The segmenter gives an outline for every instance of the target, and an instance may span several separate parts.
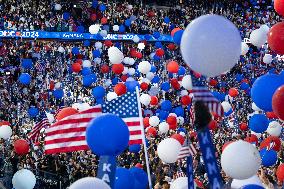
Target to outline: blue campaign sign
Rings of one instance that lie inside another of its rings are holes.
[[[113,40],[126,41],[133,40],[134,36],[136,35],[139,37],[140,41],[145,40],[151,42],[161,41],[162,42],[173,42],[172,36],[168,35],[162,35],[157,39],[150,35],[128,34],[109,34],[105,37],[102,37],[97,35],[93,35],[89,33],[66,32],[57,32],[35,31],[18,31],[4,30],[0,30],[0,38],[13,38],[18,37],[16,38],[37,39],[50,39],[71,40]]]
[[[194,185],[193,168],[192,156],[188,156],[187,159],[187,169],[188,185],[188,189],[193,189],[195,188]]]
[[[221,178],[220,170],[217,164],[215,153],[215,151],[211,137],[208,127],[207,127],[198,131],[198,138],[202,155],[204,162],[209,181],[211,189],[221,189],[223,185]]]
[[[100,156],[99,167],[98,166],[97,178],[98,178],[102,180],[108,184],[111,188],[113,188],[115,180],[116,162],[116,157],[114,156]]]

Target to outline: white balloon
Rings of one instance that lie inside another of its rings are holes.
[[[124,72],[123,70],[122,74],[125,75],[128,73],[128,67],[124,67]]]
[[[261,164],[261,160],[260,155],[256,147],[249,143],[241,140],[239,140],[232,143],[225,148],[221,156],[221,162],[222,168],[225,172],[226,174],[232,178],[241,180],[250,178],[251,177],[256,174]]]
[[[268,26],[264,24],[265,25],[261,25],[260,30],[261,30],[265,33],[268,34],[269,30],[270,30],[269,26]]]
[[[188,177],[180,177],[176,179],[172,182],[172,183],[170,187],[170,189],[188,189]],[[196,183],[194,183],[194,189],[196,188]]]
[[[107,184],[103,181],[102,180],[95,177],[87,177],[80,179],[73,183],[69,188],[70,189],[112,189],[107,185],[109,184]]]
[[[180,116],[179,115],[178,119],[177,119],[179,124],[182,125],[184,124],[184,118]]]
[[[114,25],[113,28],[114,31],[119,31],[119,26],[118,25]]]
[[[192,90],[192,80],[190,75],[185,75],[183,78],[181,83],[184,88],[188,90]]]
[[[12,183],[14,188],[17,189],[33,189],[36,183],[36,178],[34,174],[30,170],[24,169],[20,169],[22,170],[17,171],[14,175],[12,179]]]
[[[55,85],[55,89],[60,89],[61,87],[61,82],[57,82]]]
[[[143,50],[145,48],[145,44],[143,43],[139,43],[138,45],[138,49]]]
[[[233,180],[231,184],[231,189],[239,189],[244,186],[247,185],[251,184],[258,185],[263,187],[262,183],[257,175],[255,175],[247,179],[241,180],[233,179]]]
[[[58,52],[63,53],[65,51],[64,47],[60,46],[59,48],[58,46]]]
[[[182,89],[181,94],[182,97],[188,95],[188,91],[187,90],[183,90]]]
[[[158,126],[160,121],[159,117],[155,116],[151,116],[149,119],[149,123],[150,125],[156,127],[154,126]]]
[[[151,68],[151,64],[147,61],[143,61],[139,63],[138,68],[139,72],[144,74],[148,74],[146,73],[150,72]]]
[[[271,135],[272,136],[274,136],[279,137],[281,134],[282,128],[279,122],[275,121],[271,121],[273,122],[270,122],[267,130],[267,133]]]
[[[135,61],[133,58],[130,58],[129,61],[129,65],[134,65]]]
[[[258,108],[254,102],[252,104],[252,109],[255,111],[261,111],[261,109],[259,107]]]
[[[168,132],[169,130],[169,124],[165,122],[161,122],[159,125],[159,132],[162,134],[164,134]]]
[[[154,73],[150,72],[149,71],[146,75],[146,78],[150,80],[152,80],[154,77]]]
[[[232,107],[229,102],[228,102],[225,101],[221,103],[222,106],[224,110],[224,112],[229,112],[232,108]]]
[[[94,59],[94,62],[97,64],[101,64],[101,60],[102,62],[101,58],[98,57]]]
[[[101,36],[103,37],[107,37],[108,32],[105,30],[101,30],[100,33]]]
[[[93,34],[97,34],[100,30],[100,25],[98,24],[94,24],[96,25],[91,25],[89,28],[89,33]]]
[[[112,85],[112,81],[109,79],[108,78],[105,82],[105,86],[108,87]]]
[[[82,65],[83,67],[87,67],[88,68],[92,66],[91,61],[89,60],[84,60]]]
[[[125,64],[129,64],[130,58],[129,57],[125,57],[123,60],[123,61]]]
[[[255,46],[260,48],[261,47],[266,43],[267,39],[267,33],[264,31],[260,29],[255,29],[257,30],[253,30],[250,35],[250,40],[251,44],[253,44]]]
[[[133,42],[136,43],[137,43],[141,40],[140,39],[136,34],[133,38]]]
[[[263,58],[263,62],[266,64],[270,64],[272,61],[273,60],[272,55],[268,54],[265,54]]]
[[[5,140],[9,139],[12,135],[12,131],[11,127],[7,125],[2,125],[4,126],[0,126],[0,138],[4,139]]]
[[[166,163],[175,163],[178,157],[178,155],[182,147],[180,143],[175,139],[171,138],[167,138],[167,139],[162,140],[159,144],[157,148],[158,155],[161,160]]]
[[[150,91],[149,89],[148,93],[150,96],[155,96],[159,94],[160,90],[157,86],[151,86]]]
[[[131,75],[131,76],[135,74],[135,69],[133,68],[129,68],[128,70],[128,74]]]
[[[123,61],[124,57],[123,53],[116,47],[110,47],[108,50],[108,55],[109,59],[112,64],[119,64]]]
[[[116,93],[114,92],[109,92],[107,95],[107,100],[110,101],[116,99],[118,97]]]
[[[96,50],[97,49],[101,49],[102,47],[102,43],[98,41],[98,42],[95,43]]]
[[[249,46],[244,42],[242,42],[241,51],[241,55],[245,55],[249,50]]]
[[[241,52],[241,37],[239,32],[235,25],[230,21],[222,16],[216,15],[203,15],[190,23],[185,30],[182,36],[181,43],[181,51],[184,61],[188,64],[191,69],[204,75],[210,77],[217,76],[229,70],[238,62]]]
[[[151,100],[151,96],[147,94],[143,94],[140,96],[140,100],[143,105],[148,106],[149,105]]]
[[[59,4],[55,4],[55,10],[61,10],[62,8],[63,7]]]

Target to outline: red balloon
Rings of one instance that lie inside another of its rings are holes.
[[[101,72],[104,73],[108,73],[110,69],[108,65],[105,64],[101,66]]]
[[[78,63],[73,63],[72,66],[72,71],[76,73],[79,73],[81,70],[81,65]]]
[[[277,137],[273,136],[270,136],[268,137],[262,141],[260,145],[260,149],[266,148],[271,146],[269,145],[273,145],[272,149],[276,150],[274,151],[279,151],[281,147],[281,140]]]
[[[181,146],[182,144],[183,146],[185,139],[182,135],[178,134],[175,134],[170,137],[173,138],[177,140],[179,143],[180,141]]]
[[[127,75],[123,75],[119,78],[124,82],[126,82],[126,81],[128,77]]]
[[[144,91],[147,90],[149,85],[146,83],[144,82],[140,84],[140,88]]]
[[[111,47],[113,44],[110,40],[106,40],[104,43],[105,46],[107,47]]]
[[[0,126],[5,125],[11,126],[9,125],[11,124],[7,121],[2,121],[1,123],[0,121]]]
[[[171,43],[167,46],[169,50],[174,51],[176,48],[175,44],[173,43]]]
[[[176,125],[177,123],[177,118],[174,116],[169,116],[166,120],[166,122],[170,125]]]
[[[239,127],[240,127],[240,130],[244,131],[248,130],[248,125],[245,123],[241,123]]]
[[[278,116],[273,112],[266,112],[266,115],[268,119],[278,119]]]
[[[136,58],[141,59],[143,56],[141,52],[136,52]]]
[[[124,70],[124,66],[121,62],[120,64],[113,64],[112,67],[112,71],[116,74],[121,74]]]
[[[182,105],[188,106],[187,105],[191,104],[191,99],[188,95],[184,95],[186,96],[181,97],[181,101]]]
[[[174,28],[171,32],[171,36],[173,37],[176,32],[182,29],[178,28]]]
[[[20,140],[16,140],[14,143],[14,148],[15,152],[19,155],[24,155],[28,154],[30,149],[29,146],[28,142],[27,141],[23,139],[18,139]]]
[[[101,24],[107,24],[108,21],[106,17],[102,17],[104,18],[101,18]]]
[[[150,104],[153,105],[153,106],[158,104],[158,98],[155,96],[151,96],[151,99]]]
[[[54,90],[55,86],[55,84],[53,80],[51,80],[49,84],[49,88],[50,90]]]
[[[169,124],[169,129],[172,130],[176,130],[177,128],[177,124],[171,124],[170,126]]]
[[[66,117],[74,114],[78,113],[78,110],[75,109],[70,107],[65,107],[67,108],[64,108],[58,113],[56,117],[57,121],[61,120]]]
[[[150,127],[147,131],[147,135],[152,137],[156,137],[157,133],[157,132],[156,128],[152,127]]]
[[[82,59],[78,59],[74,62],[77,63],[79,63],[81,66],[83,64],[83,60]]]
[[[151,10],[152,11],[150,11],[147,13],[148,17],[154,17],[155,16],[155,12]]]
[[[211,86],[216,86],[218,83],[219,82],[213,79],[210,79],[209,84]]]
[[[271,50],[280,55],[284,55],[284,22],[280,22],[276,24],[270,29],[270,30],[268,34],[268,44]]]
[[[244,140],[247,142],[252,143],[256,143],[254,144],[258,145],[258,139],[256,135],[252,134],[250,136],[245,138]]]
[[[160,57],[164,56],[165,53],[163,49],[160,48],[156,50],[156,54],[159,58]]]
[[[126,93],[127,91],[127,90],[126,86],[122,83],[117,83],[119,84],[116,84],[114,88],[114,92],[119,96],[120,96]]]
[[[275,92],[272,99],[272,105],[273,111],[277,117],[278,117],[283,120],[284,120],[284,85],[280,87],[279,87]]]
[[[132,58],[136,58],[137,51],[134,49],[130,49],[130,55]]]
[[[146,128],[150,126],[149,121],[149,117],[147,117],[143,118],[144,129],[145,128]]]
[[[232,143],[233,143],[233,141],[229,141],[225,143],[222,148],[222,153],[228,145]]]
[[[92,21],[96,21],[97,17],[97,15],[93,13],[92,15],[91,13],[91,19]]]
[[[143,168],[142,164],[138,163],[135,165],[135,167],[143,169]]]
[[[239,93],[237,89],[235,88],[231,88],[229,91],[229,95],[232,97],[236,97]]]
[[[283,163],[279,165],[276,172],[277,179],[282,182],[284,181],[284,164]]]
[[[284,0],[274,0],[274,8],[276,12],[280,15],[284,16]]]
[[[217,121],[213,120],[212,119],[208,126],[209,129],[213,131],[215,131],[216,130],[218,126]]]
[[[172,80],[171,78],[171,82],[170,80],[172,86],[175,90],[179,90],[180,88],[180,83],[179,85],[178,79],[174,78]]]
[[[179,67],[178,63],[176,61],[172,61],[168,63],[167,66],[167,70],[171,73],[178,73]]]

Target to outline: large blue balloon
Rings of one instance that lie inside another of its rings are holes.
[[[29,85],[31,81],[31,76],[27,73],[22,73],[19,78],[20,83],[21,83],[25,85]]]
[[[129,131],[128,127],[124,121],[119,117],[113,114],[106,114],[104,115],[103,115],[93,119],[89,124],[86,131],[86,139],[87,143],[90,148],[95,154],[100,156],[104,155],[108,155],[115,156],[120,154],[128,147],[129,139]]]
[[[170,89],[170,83],[169,82],[165,82],[161,84],[161,89],[166,92],[168,92]]]
[[[61,89],[57,89],[53,91],[53,95],[56,99],[60,99],[63,98],[64,94],[64,91]]]
[[[175,44],[180,45],[181,39],[184,31],[182,30],[180,30],[176,32],[175,33],[173,37],[173,40]]]
[[[272,111],[272,99],[273,95],[277,88],[284,84],[284,80],[279,76],[274,74],[266,74],[268,75],[264,75],[258,78],[254,83],[251,90],[251,96],[253,101],[256,105],[256,106],[265,111]]]
[[[180,106],[179,106],[174,109],[174,113],[179,117],[179,116],[183,117],[184,115],[184,109]]]
[[[160,111],[159,112],[159,117],[162,122],[164,120],[168,117],[169,113],[169,112],[162,110]]]
[[[262,160],[262,165],[266,167],[267,167],[271,166],[275,164],[277,160],[277,152],[275,150],[271,149],[272,150],[268,150],[265,148],[260,151],[260,155]]]
[[[262,133],[267,130],[269,123],[269,122],[266,116],[262,114],[255,114],[250,118],[249,123],[249,128],[253,131],[257,133]]]
[[[130,172],[134,175],[135,183],[134,187],[132,188],[135,189],[146,189],[148,186],[148,179],[147,175],[144,170],[136,167],[132,167],[131,169],[130,167]]]
[[[25,69],[30,69],[34,66],[33,65],[32,59],[22,59],[22,63],[21,66]]]
[[[240,188],[241,189],[265,189],[261,186],[253,184],[248,184],[250,185],[246,185]]]
[[[32,118],[37,116],[39,112],[38,108],[34,107],[30,107],[28,111],[28,112],[30,116],[31,118],[32,116]]]
[[[96,82],[97,79],[96,74],[90,74],[83,77],[83,86],[88,87],[92,85],[92,83]]]
[[[104,97],[105,95],[105,91],[104,87],[100,86],[98,86],[92,89],[92,94],[96,99],[100,99]]]
[[[115,180],[114,189],[132,189],[134,188],[135,180],[134,176],[128,169],[124,168],[117,167],[115,175]]]
[[[129,146],[129,151],[133,153],[139,153],[139,152],[141,149],[141,145],[137,144],[134,144]]]
[[[171,111],[172,107],[172,105],[171,101],[167,100],[164,100],[161,104],[161,110],[167,111]]]

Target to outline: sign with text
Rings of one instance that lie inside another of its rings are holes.
[[[113,188],[115,180],[116,164],[116,157],[114,156],[101,156],[100,159],[97,175],[97,179],[98,178],[102,180],[108,184],[111,188]]]

